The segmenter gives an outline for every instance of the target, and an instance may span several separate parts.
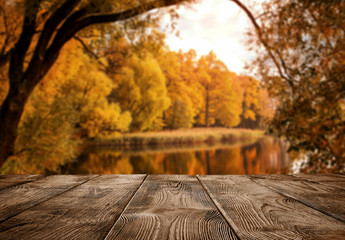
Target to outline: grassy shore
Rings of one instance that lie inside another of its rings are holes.
[[[107,138],[101,138],[95,139],[89,142],[88,141],[88,145],[115,146],[133,147],[138,146],[163,145],[179,145],[203,143],[232,142],[233,141],[246,140],[250,138],[259,138],[264,135],[264,131],[258,130],[239,129],[219,128],[194,128],[192,129],[183,129],[167,131],[151,132],[130,133],[121,135],[117,137]]]

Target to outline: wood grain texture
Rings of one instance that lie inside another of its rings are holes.
[[[37,175],[0,175],[0,191],[7,188],[26,183],[34,181],[44,177],[45,176]]]
[[[123,213],[110,231],[106,239],[204,239],[236,239],[236,237],[226,221],[220,214],[198,181],[195,176],[159,175],[150,175],[137,192]]]
[[[254,182],[246,176],[198,176],[201,182],[220,210],[230,223],[240,239],[344,239],[345,233],[345,224],[338,221],[291,198],[282,196],[278,193],[271,190]]]
[[[110,229],[129,201],[144,179],[145,175],[102,175],[91,180],[67,192],[42,203],[5,222],[0,225],[0,239],[103,239]]]
[[[295,174],[297,175],[293,175],[293,176],[306,180],[311,181],[317,184],[321,184],[326,185],[332,187],[341,189],[345,191],[345,178],[343,175],[337,174]]]
[[[50,176],[36,181],[23,184],[2,190],[0,196],[0,223],[38,204],[62,193],[78,185],[83,183],[93,176],[81,176],[65,175],[63,176]]]
[[[345,192],[334,187],[319,183],[301,179],[293,176],[283,175],[282,176],[276,175],[252,175],[251,178],[256,182],[260,184],[268,187],[282,194],[293,198],[307,205],[324,213],[325,214],[329,215],[342,222],[345,223]]]

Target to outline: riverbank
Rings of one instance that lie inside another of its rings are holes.
[[[86,145],[97,146],[110,146],[133,147],[163,145],[190,145],[202,143],[206,143],[210,144],[214,143],[246,140],[250,139],[263,137],[265,131],[259,130],[240,129],[218,128],[195,128],[191,129],[183,129],[167,131],[151,132],[130,133],[121,135],[117,137],[107,138],[100,138],[91,140],[86,143]]]

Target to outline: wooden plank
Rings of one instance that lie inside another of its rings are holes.
[[[106,239],[173,239],[237,239],[229,225],[220,214],[198,181],[195,176],[159,175],[150,175],[137,192],[119,219],[108,234]]]
[[[297,175],[293,175],[293,176],[306,180],[311,181],[317,184],[321,184],[344,190],[345,190],[345,177],[341,175],[337,174],[295,174]]]
[[[99,239],[103,239],[112,226],[144,179],[145,175],[104,175],[92,179],[86,183],[77,187],[72,190],[53,198],[34,207],[27,211],[22,213],[0,225],[0,239]]]
[[[38,204],[62,193],[74,187],[83,183],[93,176],[82,176],[64,175],[62,176],[49,176],[45,178],[35,181],[5,189],[0,192],[0,223]]]
[[[338,189],[334,187],[321,184],[298,178],[292,176],[282,175],[283,176],[275,175],[255,175],[251,176],[254,181],[270,188],[282,194],[293,198],[305,204],[337,219],[345,223],[345,192]]]
[[[291,198],[284,196],[254,182],[246,176],[212,176],[197,176],[202,184],[227,220],[228,220],[240,239],[343,239],[345,235],[345,225],[331,217],[325,215]]]
[[[39,175],[0,175],[0,191],[7,188],[22,184],[34,181],[38,179],[43,178],[43,176]]]

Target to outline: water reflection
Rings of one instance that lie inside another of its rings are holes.
[[[63,173],[76,174],[138,174],[142,173],[149,174],[240,174],[254,174],[285,173],[289,166],[289,161],[285,145],[281,140],[271,137],[267,137],[254,142],[224,144],[212,146],[176,147],[172,149],[122,149],[122,150],[106,147],[91,148],[85,149],[76,162],[70,164],[63,167]]]

